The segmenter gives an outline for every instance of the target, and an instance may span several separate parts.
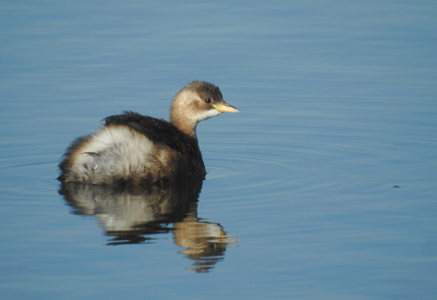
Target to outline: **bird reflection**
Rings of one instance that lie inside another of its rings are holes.
[[[142,187],[115,187],[77,183],[62,183],[60,192],[72,208],[74,214],[87,215],[93,215],[104,229],[107,236],[110,237],[107,244],[112,245],[147,243],[151,241],[154,234],[172,232],[176,244],[185,249],[178,252],[193,260],[193,265],[188,268],[200,273],[211,271],[217,262],[222,260],[225,252],[236,240],[227,235],[220,224],[202,221],[197,215],[197,201],[202,185],[202,180],[185,179],[173,183],[164,188],[156,186]]]

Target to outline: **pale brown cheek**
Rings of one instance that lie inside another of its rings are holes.
[[[193,104],[195,110],[201,110],[205,109],[204,103],[199,101],[194,102],[194,106]]]
[[[187,110],[186,112],[190,119],[195,119],[195,117],[197,114],[205,109],[203,106],[203,103],[199,101],[195,101],[197,102],[193,102]]]

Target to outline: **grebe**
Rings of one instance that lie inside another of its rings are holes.
[[[57,178],[63,182],[79,182],[95,184],[127,184],[131,185],[150,184],[166,182],[178,176],[193,176],[204,177],[206,172],[196,135],[196,127],[199,122],[224,112],[235,113],[239,110],[225,102],[219,88],[211,83],[200,81],[193,81],[180,90],[173,99],[170,110],[170,122],[132,112],[106,117],[104,126],[91,135],[79,138],[71,144],[64,155],[63,161],[59,165],[62,174]]]

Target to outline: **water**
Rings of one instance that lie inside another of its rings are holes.
[[[224,1],[213,4],[191,1],[182,3],[162,2],[155,4],[140,1],[116,2],[3,1],[0,10],[0,81],[1,121],[0,176],[1,204],[0,288],[3,299],[87,298],[220,299],[433,299],[437,293],[437,72],[437,5],[428,1],[367,1],[363,2],[333,1],[328,3],[320,1]],[[227,101],[241,110],[239,114],[218,116],[199,125],[198,136],[208,172],[197,200],[170,219],[160,220],[132,235],[113,234],[105,221],[130,208],[122,202],[116,211],[105,210],[105,202],[96,210],[76,207],[59,193],[57,162],[72,139],[97,129],[102,118],[128,109],[166,119],[170,100],[180,87],[196,78],[219,84]],[[222,240],[200,237],[201,243],[218,248],[212,255],[195,258],[177,234],[185,232],[180,227],[188,228],[184,237],[191,238],[200,230],[230,235]]]

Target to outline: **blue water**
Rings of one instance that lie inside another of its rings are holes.
[[[105,298],[202,299],[435,299],[437,291],[437,4],[431,1],[222,1],[213,4],[194,1],[149,3],[142,1],[3,1],[0,7],[0,209],[0,299],[101,299]],[[92,200],[79,209],[59,194],[57,163],[73,138],[95,131],[103,117],[129,110],[167,119],[169,103],[177,90],[194,79],[207,80],[219,85],[227,101],[241,110],[239,114],[217,116],[198,125],[198,136],[208,173],[190,220],[170,220],[137,234],[131,244],[108,232],[108,219],[129,208],[122,200],[118,206],[91,208]],[[190,224],[225,232],[229,237],[212,245],[224,248],[207,258],[210,264],[202,269],[180,240],[181,226]]]

